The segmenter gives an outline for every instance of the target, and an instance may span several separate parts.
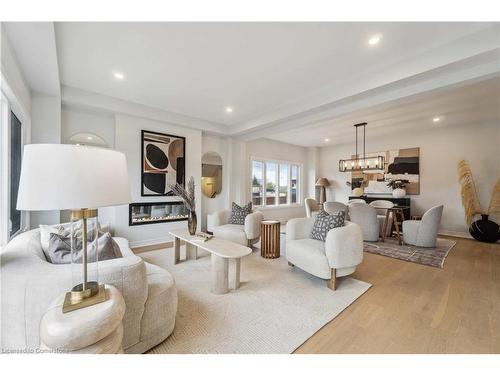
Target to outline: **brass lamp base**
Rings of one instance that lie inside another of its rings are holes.
[[[89,282],[86,289],[82,291],[82,284],[75,286],[71,291],[66,293],[63,305],[63,313],[71,312],[72,311],[90,306],[106,301],[106,297],[105,288],[103,284],[99,284],[96,282]]]

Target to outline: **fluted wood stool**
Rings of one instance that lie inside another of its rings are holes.
[[[271,259],[280,258],[280,222],[275,220],[266,220],[261,222],[261,256],[265,258]]]

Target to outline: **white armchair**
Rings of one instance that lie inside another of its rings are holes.
[[[359,225],[361,229],[364,241],[378,241],[380,230],[377,214],[375,207],[365,203],[353,203],[349,205],[349,217],[350,221]]]
[[[386,200],[375,200],[370,203],[370,205],[376,208],[378,223],[379,221],[380,233],[382,235],[384,224],[386,217],[387,213],[387,209],[394,207],[394,203],[390,201]],[[392,232],[393,217],[392,212],[389,215],[385,235],[390,236]]]
[[[39,348],[40,344],[39,326],[42,317],[55,298],[68,291],[73,285],[71,264],[52,264],[47,261],[41,246],[39,229],[35,229],[16,236],[3,250],[0,257],[1,265],[1,349],[14,349]],[[120,290],[126,303],[126,310],[123,319],[123,348],[126,353],[142,353],[165,340],[174,329],[177,306],[177,291],[173,277],[165,270],[155,265],[145,262],[131,251],[125,238],[114,238],[119,246],[123,257],[99,262],[99,281],[114,286]]]
[[[319,212],[321,207],[319,203],[313,198],[305,198],[304,202],[306,211],[306,217],[312,217],[317,213]]]
[[[214,236],[249,247],[259,241],[260,235],[260,224],[263,219],[263,214],[259,211],[254,211],[245,217],[245,225],[229,224],[229,220],[231,212],[230,210],[222,210],[212,214],[212,218],[213,232]]]
[[[326,211],[329,215],[337,213],[340,211],[344,211],[345,215],[344,217],[347,218],[348,216],[348,206],[345,204],[340,202],[334,201],[324,202],[323,207],[324,211]]]
[[[443,210],[443,205],[430,208],[424,215],[421,220],[407,220],[403,221],[403,239],[405,243],[421,247],[435,247],[440,223]]]
[[[327,286],[332,290],[336,290],[336,278],[352,274],[363,259],[363,242],[362,233],[360,227],[353,223],[346,221],[343,227],[331,229],[328,233],[325,242],[318,240],[309,238],[314,222],[315,218],[296,218],[288,221],[286,229],[286,256],[290,265],[296,266],[309,273],[322,279],[328,280]]]

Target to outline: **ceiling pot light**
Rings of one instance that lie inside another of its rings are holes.
[[[325,142],[329,142],[329,138],[325,138],[324,140]]]
[[[231,107],[226,107],[225,109],[226,113],[232,113],[233,112],[233,108]]]
[[[373,35],[373,36],[369,38],[368,43],[370,45],[376,45],[381,41],[382,37],[381,33],[376,35]]]
[[[442,119],[439,117],[434,117],[433,120],[434,123],[436,123],[440,121]]]
[[[113,75],[115,79],[119,80],[123,80],[124,78],[124,74],[120,72],[113,72]]]

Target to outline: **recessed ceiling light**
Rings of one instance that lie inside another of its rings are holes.
[[[88,141],[89,140],[92,140],[92,136],[87,136]]]
[[[382,37],[381,33],[376,35],[373,35],[373,36],[369,38],[368,43],[370,45],[376,45],[381,41]]]
[[[325,142],[329,142],[329,138],[325,138],[324,140]]]
[[[231,107],[226,107],[225,109],[226,113],[232,113],[233,112],[233,108]]]
[[[115,79],[119,80],[123,80],[124,78],[124,74],[120,72],[113,72],[113,77],[114,75]]]
[[[434,123],[436,123],[440,121],[442,119],[439,117],[434,117],[433,120]]]

